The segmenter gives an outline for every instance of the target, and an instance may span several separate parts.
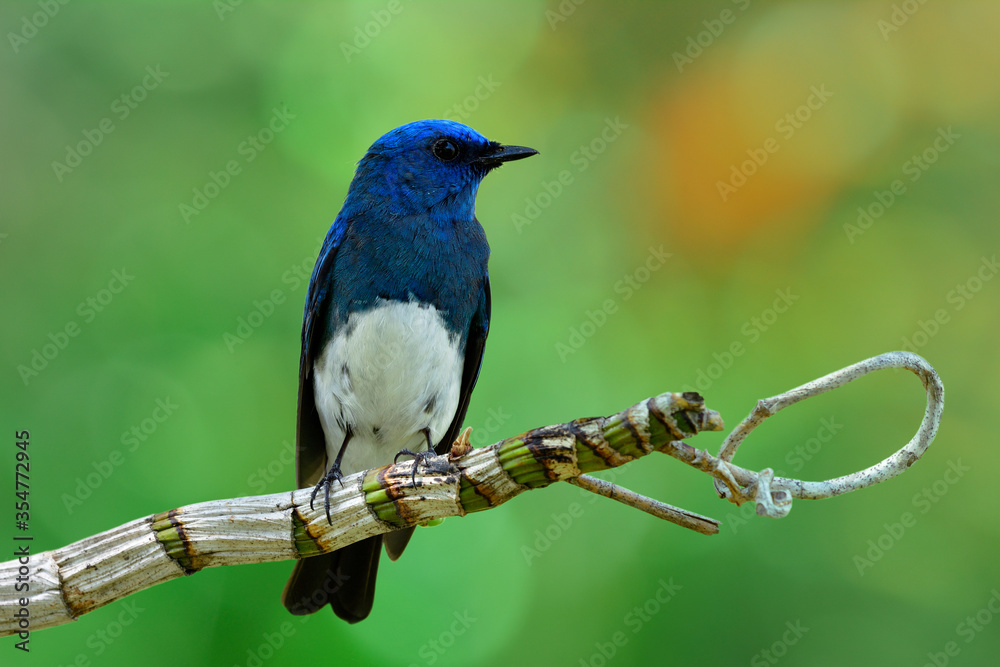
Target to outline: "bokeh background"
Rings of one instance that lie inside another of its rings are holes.
[[[4,640],[5,663],[122,665],[459,664],[784,664],[789,665],[992,664],[1000,650],[1000,576],[995,415],[998,398],[1000,90],[1000,5],[988,2],[497,2],[215,3],[3,3],[0,54],[0,282],[2,289],[3,498],[12,498],[14,430],[30,429],[33,548],[50,550],[138,517],[193,502],[290,490],[301,306],[318,245],[340,206],[357,160],[376,137],[409,120],[443,116],[468,123],[492,139],[535,147],[542,154],[488,176],[477,209],[491,241],[494,318],[484,365],[468,417],[477,446],[540,425],[613,412],[659,392],[696,388],[734,426],[758,400],[877,353],[906,347],[926,357],[943,376],[949,402],[936,444],[906,475],[873,489],[825,502],[798,502],[784,521],[764,520],[715,498],[709,478],[666,457],[651,457],[613,476],[619,484],[724,521],[718,537],[700,536],[566,485],[525,495],[496,510],[420,530],[401,562],[383,562],[374,612],[366,622],[350,627],[324,612],[303,620],[288,615],[278,600],[290,563],[216,569],[145,591],[63,627],[33,634],[29,657]],[[788,410],[752,435],[736,461],[808,479],[823,479],[867,466],[903,445],[920,422],[924,393],[911,373],[885,372]],[[723,434],[704,434],[691,443],[715,451]],[[11,506],[2,533],[14,533]]]

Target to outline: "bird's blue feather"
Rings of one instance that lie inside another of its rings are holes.
[[[308,286],[303,322],[300,364],[297,445],[297,480],[300,487],[322,478],[321,486],[341,477],[341,461],[348,472],[388,463],[401,446],[443,449],[451,445],[461,426],[479,373],[490,322],[489,245],[474,212],[477,190],[485,174],[505,161],[534,155],[533,149],[505,146],[489,141],[467,126],[448,120],[428,120],[397,127],[374,143],[359,163],[342,208],[326,236]],[[283,598],[292,613],[311,613],[326,603],[315,599],[317,590],[326,596],[333,572],[344,572],[349,580],[328,599],[337,614],[353,623],[366,617],[371,608],[380,536],[297,565]],[[391,558],[399,557],[412,529],[386,536],[386,548]]]

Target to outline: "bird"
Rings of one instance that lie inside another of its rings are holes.
[[[313,498],[322,493],[329,521],[329,489],[346,475],[392,463],[402,454],[413,456],[416,466],[451,447],[462,426],[480,370],[490,324],[491,298],[488,265],[490,250],[484,230],[475,215],[476,195],[484,176],[504,163],[537,155],[536,149],[493,142],[464,124],[452,120],[432,119],[412,122],[393,129],[374,142],[360,160],[341,209],[324,240],[307,288],[302,328],[297,415],[296,480],[299,488],[313,487]],[[399,558],[413,531],[413,527],[361,540],[331,553],[298,560],[282,595],[282,602],[293,615],[312,614],[329,604],[338,617],[355,624],[371,613],[382,543],[390,560]]]

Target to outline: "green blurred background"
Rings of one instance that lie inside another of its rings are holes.
[[[302,301],[318,245],[341,204],[356,162],[375,138],[406,121],[443,116],[466,122],[493,140],[536,147],[542,155],[491,174],[481,189],[477,212],[492,242],[493,323],[482,374],[468,416],[477,446],[540,425],[619,410],[654,393],[695,388],[734,426],[758,400],[863,358],[908,346],[936,365],[947,387],[948,408],[936,444],[907,475],[870,490],[821,503],[800,501],[784,521],[762,519],[716,498],[708,477],[663,456],[627,466],[613,479],[633,489],[724,521],[720,536],[700,536],[565,485],[525,495],[496,510],[420,531],[401,562],[383,562],[374,612],[363,624],[348,627],[326,611],[304,620],[289,616],[278,600],[290,563],[216,569],[147,590],[65,626],[32,635],[30,657],[5,640],[3,663],[124,665],[457,664],[731,664],[842,665],[925,664],[993,664],[1000,649],[999,593],[996,415],[1000,286],[997,273],[1000,130],[1000,4],[982,2],[516,2],[236,3],[3,3],[0,57],[0,280],[3,286],[3,498],[12,498],[14,429],[30,429],[33,548],[50,550],[138,517],[192,502],[290,490]],[[888,371],[784,412],[753,435],[736,462],[817,480],[863,468],[897,449],[913,434],[923,410],[923,391],[911,373]],[[723,434],[704,434],[691,443],[715,451]],[[13,508],[0,537],[13,533]]]

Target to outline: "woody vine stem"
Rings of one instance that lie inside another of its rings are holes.
[[[863,488],[899,475],[922,456],[934,438],[943,411],[944,389],[936,372],[923,358],[907,352],[890,352],[858,363],[758,403],[750,415],[728,435],[717,457],[682,442],[705,430],[722,430],[719,413],[706,408],[701,395],[670,393],[653,397],[613,415],[534,429],[479,449],[468,447],[467,437],[455,443],[450,453],[432,459],[415,471],[412,460],[363,472],[345,478],[330,494],[331,522],[322,505],[310,509],[311,488],[270,495],[198,503],[147,516],[60,548],[0,563],[0,636],[15,635],[27,640],[27,633],[76,620],[79,616],[151,586],[210,567],[305,558],[334,550],[370,536],[447,517],[492,509],[523,492],[565,481],[705,534],[718,533],[718,521],[640,495],[585,473],[613,468],[660,451],[712,476],[719,495],[737,504],[753,500],[760,515],[778,518],[788,514],[793,499],[827,498]],[[869,468],[835,479],[813,482],[775,477],[770,467],[757,473],[731,463],[734,455],[747,436],[763,421],[788,406],[839,387],[871,372],[891,368],[909,369],[920,378],[926,390],[927,407],[917,434],[897,452]],[[27,581],[28,590],[14,585]]]

